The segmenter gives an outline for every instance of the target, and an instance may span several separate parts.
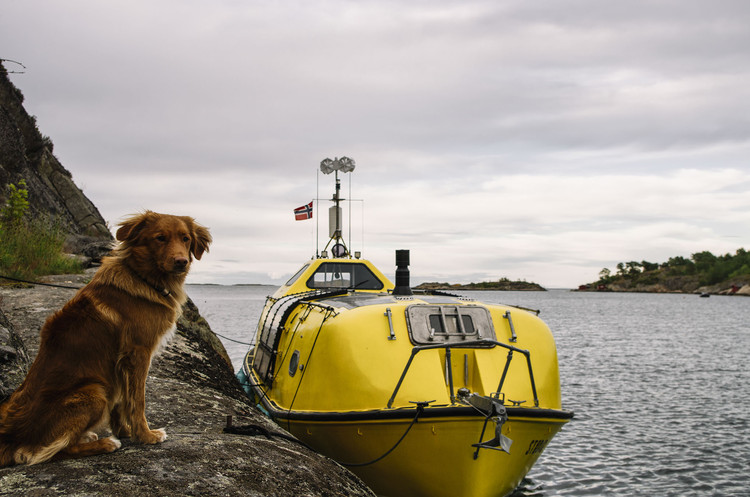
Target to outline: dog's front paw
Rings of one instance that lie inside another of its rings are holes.
[[[147,444],[154,444],[163,442],[167,439],[167,435],[165,429],[162,428],[154,430],[149,430],[143,435],[145,436],[140,437],[140,441]]]
[[[106,438],[101,441],[105,446],[106,452],[112,452],[120,448],[122,444],[117,438],[112,436]]]
[[[166,430],[163,428],[159,428],[161,429],[152,430],[151,433],[156,436],[158,437],[157,443],[158,442],[162,442],[166,440],[167,438]]]

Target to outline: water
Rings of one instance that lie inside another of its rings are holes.
[[[262,285],[239,285],[235,286],[213,285],[186,285],[188,295],[196,305],[215,333],[219,336],[229,355],[235,370],[239,369],[249,346],[253,341],[257,325],[266,297],[274,293],[278,287]]]
[[[576,416],[553,440],[514,496],[644,496],[739,496],[750,495],[750,367],[750,298],[684,295],[547,292],[460,292],[489,302],[511,304],[538,309],[557,339],[564,408],[575,411]],[[250,342],[264,301],[276,288],[249,286],[235,287],[188,285],[188,292],[214,330],[226,338],[221,338],[237,368],[248,347],[227,339]]]

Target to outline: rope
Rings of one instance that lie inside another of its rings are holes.
[[[353,467],[360,467],[373,464],[383,459],[396,449],[405,438],[424,410],[432,401],[427,402],[414,402],[416,405],[416,412],[412,421],[398,441],[388,450],[380,456],[370,461],[362,463],[351,463],[339,462],[342,466]],[[242,427],[233,427],[230,425],[223,430],[226,432],[247,435],[257,435],[258,432],[254,425],[248,425],[250,428]],[[290,440],[297,442],[306,447],[315,450],[304,443],[292,437]],[[240,384],[250,386],[260,387],[261,386],[245,382],[240,382]],[[256,427],[263,431],[263,433],[268,439],[267,430],[261,427]],[[267,397],[267,393],[260,389],[263,396]],[[285,438],[285,436],[277,434],[271,434]]]
[[[77,290],[81,288],[72,286],[62,285],[40,282],[36,282],[0,275],[0,279],[4,279],[16,282],[29,284],[34,285],[39,285],[52,287],[69,289],[73,289]],[[240,344],[250,346],[253,344],[246,342],[244,342],[232,339],[218,333],[214,332],[215,335],[226,340]]]
[[[214,332],[215,335],[223,339],[236,343],[249,346],[254,345],[251,343],[245,342],[229,338],[216,332]]]
[[[223,428],[224,433],[248,436],[257,436],[261,435],[270,440],[275,437],[290,441],[298,444],[316,453],[317,451],[305,443],[290,435],[270,431],[262,426],[252,424],[238,426],[230,425]],[[405,438],[423,411],[426,404],[421,402],[417,404],[417,411],[414,418],[403,434],[395,444],[382,455],[370,461],[362,463],[351,463],[339,462],[342,466],[355,467],[360,467],[373,464],[383,459],[396,449]]]
[[[405,438],[411,429],[417,421],[424,408],[428,404],[425,402],[417,402],[417,410],[414,418],[411,423],[396,444],[383,454],[377,458],[367,462],[361,463],[351,463],[339,462],[339,464],[349,467],[361,467],[373,464],[383,459],[396,449]]]
[[[263,397],[269,400],[270,400],[268,397],[267,392],[263,390],[263,385],[258,384],[254,384],[247,382],[240,382],[238,378],[238,380],[239,384],[243,387],[243,391],[245,386],[250,387],[258,387],[258,390],[262,396]],[[263,410],[264,413],[270,417],[270,415]]]
[[[0,275],[0,278],[12,281],[29,284],[34,285],[40,285],[60,288],[73,289],[77,290],[81,288],[80,286],[78,287],[54,284],[41,282],[37,282],[29,281],[21,279],[14,278],[2,275]]]
[[[242,425],[238,426],[230,425],[223,428],[224,433],[248,436],[257,436],[261,435],[270,440],[274,437],[283,439],[300,445],[314,452],[316,451],[303,442],[290,435],[284,434],[286,433],[273,432],[260,425],[249,424],[251,425]]]

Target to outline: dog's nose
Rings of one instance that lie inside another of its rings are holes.
[[[176,269],[185,269],[188,263],[188,259],[184,257],[177,257],[179,258],[175,258],[174,265]]]

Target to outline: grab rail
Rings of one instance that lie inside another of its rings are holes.
[[[424,350],[440,349],[442,348],[446,349],[446,359],[449,364],[447,368],[451,402],[455,402],[456,398],[453,383],[453,372],[451,350],[453,348],[470,348],[476,346],[485,346],[489,344],[493,344],[508,349],[508,353],[505,364],[497,390],[497,394],[501,392],[514,352],[519,352],[525,356],[528,368],[530,381],[533,394],[535,407],[539,407],[539,401],[535,384],[529,351],[507,344],[491,340],[481,340],[479,341],[463,342],[459,344],[439,344],[421,345],[413,347],[409,358],[394,390],[387,404],[387,408],[391,408],[397,394],[412,363],[415,356],[420,352]]]

